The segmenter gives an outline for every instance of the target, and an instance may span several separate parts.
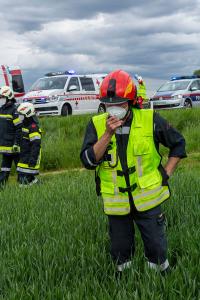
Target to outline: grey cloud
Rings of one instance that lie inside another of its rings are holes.
[[[43,23],[61,20],[66,19],[83,19],[92,18],[99,13],[108,13],[112,14],[118,11],[129,9],[133,5],[133,1],[127,0],[124,2],[120,0],[116,0],[111,2],[105,0],[103,1],[86,0],[84,1],[62,0],[56,1],[52,0],[48,0],[43,1],[35,0],[31,1],[27,4],[27,0],[21,0],[17,2],[13,0],[7,1],[3,0],[1,12],[11,11],[13,13],[7,16],[11,28],[15,27],[15,30],[21,31],[36,30],[40,28]]]
[[[27,86],[38,78],[49,71],[63,70],[67,67],[76,68],[78,72],[108,72],[115,68],[123,68],[131,73],[141,73],[142,77],[168,79],[173,74],[181,73],[190,74],[195,69],[200,67],[200,61],[199,57],[200,47],[198,42],[200,37],[199,6],[200,1],[171,0],[167,1],[115,1],[110,2],[97,0],[77,1],[40,1],[36,0],[28,2],[20,0],[16,3],[12,0],[6,2],[1,7],[1,15],[7,22],[10,32],[19,32],[18,38],[22,37],[27,42],[28,56],[31,52],[31,59],[38,61],[39,55],[43,55],[40,59],[39,69],[35,66],[25,69],[26,65],[22,56],[19,61],[24,70],[25,82]],[[59,21],[66,21],[65,27],[61,29]],[[54,59],[49,61],[45,58],[45,53]],[[102,12],[103,14],[104,22],[98,22]],[[6,31],[4,23],[4,31]]]
[[[21,32],[32,30],[39,30],[44,23],[66,19],[72,19],[76,20],[81,19],[88,19],[93,18],[100,13],[106,13],[111,16],[117,12],[126,11],[132,11],[132,18],[133,24],[136,17],[155,18],[159,18],[163,16],[169,16],[176,13],[184,12],[198,17],[200,7],[199,0],[190,1],[186,0],[171,0],[167,1],[163,0],[147,1],[142,0],[138,1],[128,0],[124,1],[118,0],[113,1],[101,0],[96,1],[92,0],[79,1],[69,0],[61,0],[57,1],[53,0],[46,0],[42,1],[36,0],[29,1],[27,5],[27,0],[18,0],[20,1],[9,0],[11,1],[1,0],[1,13],[4,14],[8,11],[12,12],[7,15],[10,27]],[[119,20],[119,22],[123,22],[123,20]]]

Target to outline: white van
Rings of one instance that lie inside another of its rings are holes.
[[[47,74],[43,77],[37,80],[33,85],[28,93],[24,96],[23,101],[33,102],[38,115],[60,115],[65,116],[73,114],[95,113],[104,109],[99,100],[99,86],[106,74],[100,74],[78,75],[71,71],[65,72],[52,72]]]
[[[13,89],[16,100],[20,103],[22,100],[22,98],[25,94],[24,86],[21,69],[17,66],[10,66],[10,67],[6,65],[0,65],[0,86],[8,86],[12,88]]]

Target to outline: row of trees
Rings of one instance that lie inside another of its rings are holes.
[[[193,75],[199,75],[200,77],[200,68],[199,70],[195,70],[193,73]]]

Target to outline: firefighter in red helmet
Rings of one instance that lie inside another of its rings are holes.
[[[180,159],[186,157],[185,148],[185,141],[182,135],[169,125],[167,121],[149,109],[142,110],[133,106],[137,101],[137,92],[136,87],[129,74],[121,70],[116,70],[107,75],[100,86],[100,101],[105,104],[107,112],[93,117],[87,127],[80,155],[82,162],[86,168],[95,170],[96,192],[103,198],[104,212],[108,217],[111,246],[111,255],[117,267],[117,274],[121,275],[123,271],[131,266],[135,249],[134,224],[138,226],[144,245],[145,256],[149,267],[165,273],[169,270],[169,263],[167,257],[167,242],[164,230],[165,216],[161,209],[161,204],[170,197],[168,181]],[[162,166],[158,147],[160,143],[169,148],[169,158],[165,166]]]

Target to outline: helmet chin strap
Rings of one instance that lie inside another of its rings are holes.
[[[130,113],[130,106],[129,106],[127,111],[126,114],[122,120],[124,123],[128,117]]]

